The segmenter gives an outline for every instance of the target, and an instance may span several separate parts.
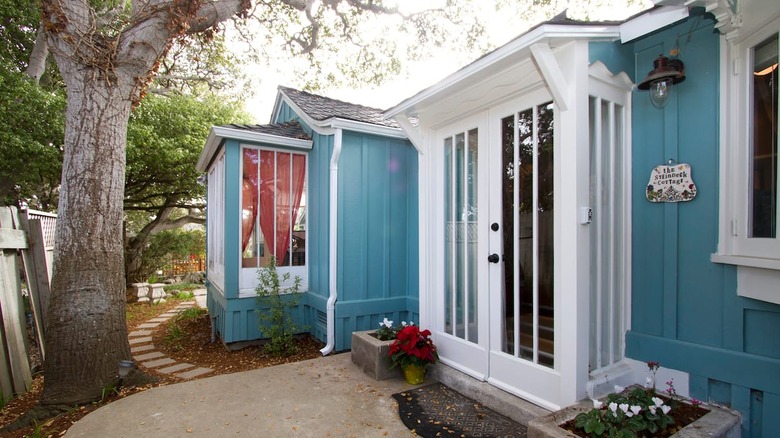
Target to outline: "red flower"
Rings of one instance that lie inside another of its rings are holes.
[[[393,362],[394,366],[399,365],[404,366],[410,364],[425,365],[429,363],[435,363],[438,359],[438,355],[435,346],[430,338],[431,332],[427,330],[420,331],[418,326],[410,325],[403,328],[398,334],[395,341],[390,345],[389,354]]]

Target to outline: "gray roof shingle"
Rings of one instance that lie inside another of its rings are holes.
[[[279,86],[279,90],[287,96],[303,111],[311,118],[318,121],[322,121],[332,118],[337,118],[394,128],[401,128],[394,120],[383,118],[383,110],[341,101],[286,87]]]
[[[297,121],[288,122],[279,124],[256,125],[236,124],[224,125],[226,127],[255,132],[263,134],[271,135],[295,139],[311,140],[311,137],[305,132]]]

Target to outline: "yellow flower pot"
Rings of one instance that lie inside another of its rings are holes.
[[[425,365],[420,365],[410,364],[402,367],[402,369],[406,383],[417,385],[423,383],[425,374]]]

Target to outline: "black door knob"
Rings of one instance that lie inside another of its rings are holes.
[[[500,258],[497,253],[496,255],[495,253],[488,256],[488,262],[493,263],[498,263],[500,259]]]

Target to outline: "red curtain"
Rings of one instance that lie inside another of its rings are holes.
[[[243,169],[242,192],[242,252],[246,250],[248,243],[251,238],[258,212],[258,183],[257,179],[258,175],[258,151],[251,149],[244,149],[243,154]]]
[[[266,246],[277,259],[277,263],[281,264],[290,245],[292,226],[296,220],[302,197],[305,175],[305,156],[302,155],[270,151],[258,151],[252,151],[255,155],[255,169],[259,169],[259,183],[254,183],[255,212],[253,222],[257,215],[257,207],[259,207],[260,225],[265,241]],[[248,242],[247,229],[244,227],[244,248]],[[245,163],[250,156],[245,153]]]

